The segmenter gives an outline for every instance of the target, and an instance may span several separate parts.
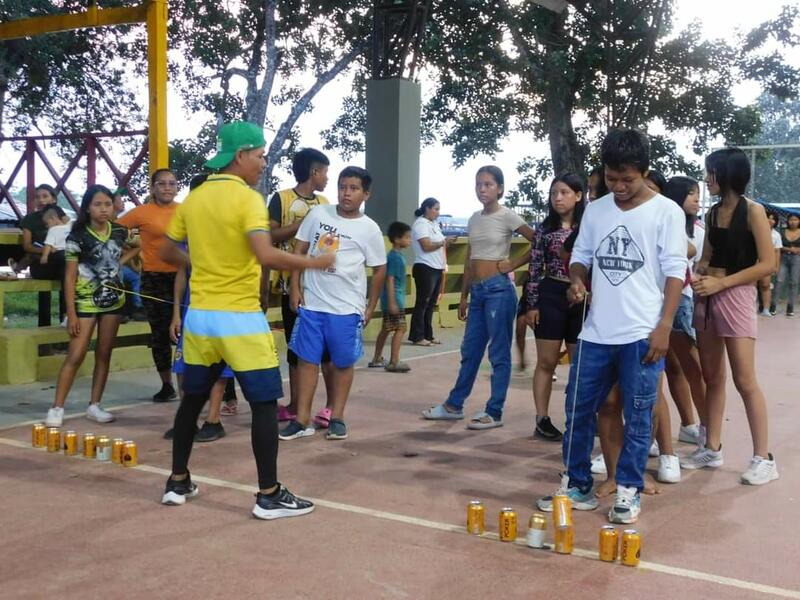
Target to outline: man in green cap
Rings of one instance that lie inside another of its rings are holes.
[[[184,394],[174,422],[172,474],[167,481],[162,503],[179,506],[198,493],[187,468],[198,418],[213,385],[227,364],[234,373],[252,410],[252,445],[259,478],[259,489],[253,515],[264,520],[308,514],[314,507],[312,503],[294,495],[277,480],[278,423],[277,418],[277,400],[283,396],[277,351],[264,314],[260,309],[259,288],[262,265],[279,269],[327,269],[336,258],[330,255],[311,258],[287,253],[272,246],[265,202],[261,195],[249,186],[256,186],[266,165],[263,130],[252,123],[234,122],[223,126],[219,133],[217,153],[205,166],[215,171],[202,185],[194,189],[179,207],[167,231],[168,241],[162,252],[162,259],[175,264],[188,265],[188,257],[177,244],[191,240],[191,291],[190,304],[183,323]]]

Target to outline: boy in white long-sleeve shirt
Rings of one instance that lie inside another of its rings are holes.
[[[593,493],[590,463],[595,431],[595,415],[615,383],[619,383],[625,420],[624,441],[616,473],[617,490],[615,503],[608,515],[612,523],[634,523],[640,512],[640,493],[651,440],[652,414],[675,312],[678,306],[687,266],[684,213],[673,201],[650,190],[644,183],[649,167],[649,144],[646,136],[637,130],[616,130],[609,133],[602,144],[602,157],[609,194],[588,205],[571,257],[569,298],[572,303],[584,303],[588,273],[592,268],[591,305],[580,338],[580,346],[570,371],[566,402],[567,426],[563,440],[563,453],[567,471],[559,491],[568,495],[577,510],[597,509],[598,502]],[[552,510],[552,496],[538,501],[541,510]]]

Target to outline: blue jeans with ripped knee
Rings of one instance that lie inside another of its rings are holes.
[[[563,454],[571,485],[584,489],[592,485],[591,460],[596,424],[596,415],[614,384],[619,383],[624,419],[624,440],[616,471],[616,484],[643,489],[643,478],[651,442],[652,416],[656,400],[659,377],[664,367],[663,359],[654,363],[642,363],[649,349],[649,341],[645,339],[630,343],[618,345],[599,344],[581,340],[570,370],[566,399],[567,424],[563,439]]]

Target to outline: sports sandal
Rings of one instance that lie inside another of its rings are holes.
[[[494,428],[503,426],[503,422],[502,419],[495,419],[490,415],[484,411],[485,412],[478,413],[471,418],[466,427],[472,430],[481,430]]]
[[[432,420],[456,420],[463,419],[464,417],[463,411],[451,412],[446,409],[443,404],[440,404],[432,407],[423,411],[422,410],[422,415],[425,419]]]
[[[324,429],[329,427],[332,414],[332,410],[326,406],[325,408],[321,409],[313,419],[313,422],[319,427]]]
[[[388,363],[385,367],[386,372],[398,373],[408,373],[411,369],[409,365],[403,362],[399,362],[397,363]]]
[[[409,343],[416,346],[420,346],[427,347],[432,345],[432,341],[424,339],[417,341],[411,342]]]
[[[382,357],[378,360],[374,360],[369,362],[368,364],[368,368],[384,368],[388,365],[387,364],[386,360]]]
[[[278,408],[278,421],[282,422],[285,421],[291,421],[295,419],[297,415],[289,412],[287,406],[279,405]]]
[[[431,344],[435,345],[439,345],[443,343],[438,339],[434,338],[429,340]]]
[[[233,416],[238,414],[238,401],[235,399],[224,401],[220,409],[220,414],[224,416]]]

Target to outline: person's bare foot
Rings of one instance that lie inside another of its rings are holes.
[[[643,493],[649,495],[656,495],[661,493],[661,489],[656,483],[653,477],[649,473],[645,473],[644,478],[644,484]]]
[[[595,488],[595,496],[598,498],[603,498],[611,495],[616,492],[616,484],[615,479],[611,478],[606,480],[601,484]]]

